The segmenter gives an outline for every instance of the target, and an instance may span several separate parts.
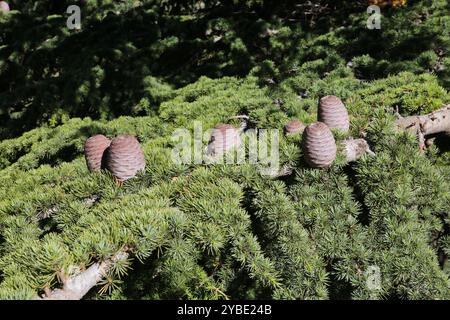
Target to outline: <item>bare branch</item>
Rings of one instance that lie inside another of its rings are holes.
[[[125,249],[116,253],[113,257],[102,262],[93,264],[89,268],[73,277],[67,279],[63,279],[63,288],[51,290],[46,290],[45,294],[39,299],[46,300],[81,300],[93,287],[97,285],[113,266],[119,261],[127,259],[129,255]]]
[[[445,107],[425,115],[412,116],[401,118],[396,121],[397,126],[399,130],[404,129],[410,130],[419,136],[421,135],[425,136],[442,132],[450,132],[450,104]]]

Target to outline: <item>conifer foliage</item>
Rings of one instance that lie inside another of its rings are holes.
[[[383,29],[366,30],[368,0],[337,6],[335,1],[292,1],[209,1],[200,6],[198,1],[81,1],[83,16],[82,29],[69,31],[65,26],[67,1],[10,1],[10,11],[0,16],[0,299],[450,299],[450,128],[445,121],[449,109],[449,37],[439,25],[449,23],[448,0],[414,2],[383,7]],[[249,149],[248,138],[264,129],[279,129],[279,172],[267,177],[256,163],[175,162],[172,154],[178,143],[173,134],[180,128],[195,136],[195,122],[214,134],[202,137],[201,149],[224,155],[240,144]],[[439,130],[425,130],[421,124],[440,118]],[[246,116],[246,126],[238,130],[238,118]]]

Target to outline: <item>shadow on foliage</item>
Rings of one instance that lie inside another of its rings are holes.
[[[46,124],[57,125],[70,117],[90,117],[94,119],[112,119],[122,115],[143,115],[157,113],[160,103],[172,97],[173,89],[195,81],[201,76],[216,78],[224,76],[245,76],[255,67],[260,68],[254,75],[276,82],[290,76],[304,62],[324,60],[313,72],[323,74],[358,56],[369,55],[369,59],[355,61],[355,71],[365,78],[376,78],[398,70],[432,71],[437,62],[433,55],[423,57],[418,63],[414,60],[424,52],[446,48],[445,38],[435,39],[442,32],[425,24],[411,28],[410,17],[416,14],[414,8],[402,8],[389,11],[385,14],[396,19],[386,19],[385,29],[372,31],[364,28],[367,17],[365,0],[343,5],[328,0],[314,1],[287,1],[281,4],[275,1],[210,1],[201,9],[191,1],[140,1],[136,8],[130,2],[84,1],[82,13],[82,30],[68,30],[65,25],[68,14],[64,13],[69,1],[52,2],[40,1],[12,1],[13,7],[21,10],[0,18],[0,35],[4,45],[0,47],[0,139],[15,137],[32,128]],[[325,38],[318,41],[309,41],[317,36],[327,34]]]

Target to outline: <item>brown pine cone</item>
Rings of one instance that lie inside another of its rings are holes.
[[[346,132],[349,130],[350,125],[349,120],[349,116],[346,108],[342,101],[338,97],[334,96],[325,96],[320,99],[318,110],[318,121],[325,123],[330,129],[336,128]]]
[[[102,159],[104,152],[110,145],[111,141],[103,135],[99,134],[93,136],[86,140],[84,148],[84,152],[87,166],[90,171],[93,172],[101,170],[102,166]]]
[[[302,139],[302,144],[305,160],[311,167],[320,168],[325,168],[330,166],[336,158],[337,147],[336,146],[335,140],[331,131],[327,125],[321,122],[316,122],[306,127]]]
[[[134,136],[128,135],[121,135],[113,139],[108,149],[106,150],[105,155],[104,163],[107,169],[120,181],[124,181],[135,177],[138,172],[145,169],[145,157],[141,147],[138,141]]]
[[[238,147],[241,143],[241,138],[238,130],[233,126],[229,124],[218,124],[213,130],[207,149],[207,154],[212,156],[224,154],[230,150],[234,147]]]
[[[290,120],[285,126],[285,132],[287,135],[291,135],[301,133],[304,131],[305,127],[305,126],[301,121],[297,120]]]

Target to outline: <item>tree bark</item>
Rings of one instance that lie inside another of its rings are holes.
[[[419,140],[420,147],[421,149],[425,148],[425,144],[426,136],[438,133],[445,132],[450,132],[450,105],[448,105],[431,113],[424,115],[413,116],[403,117],[399,118],[396,122],[397,128],[399,130],[409,130],[416,134]]]
[[[93,287],[97,285],[108,272],[114,264],[121,260],[128,259],[129,254],[124,250],[120,251],[111,258],[99,263],[94,264],[84,271],[71,278],[63,280],[63,287],[46,292],[43,296],[37,299],[46,300],[81,300]]]

